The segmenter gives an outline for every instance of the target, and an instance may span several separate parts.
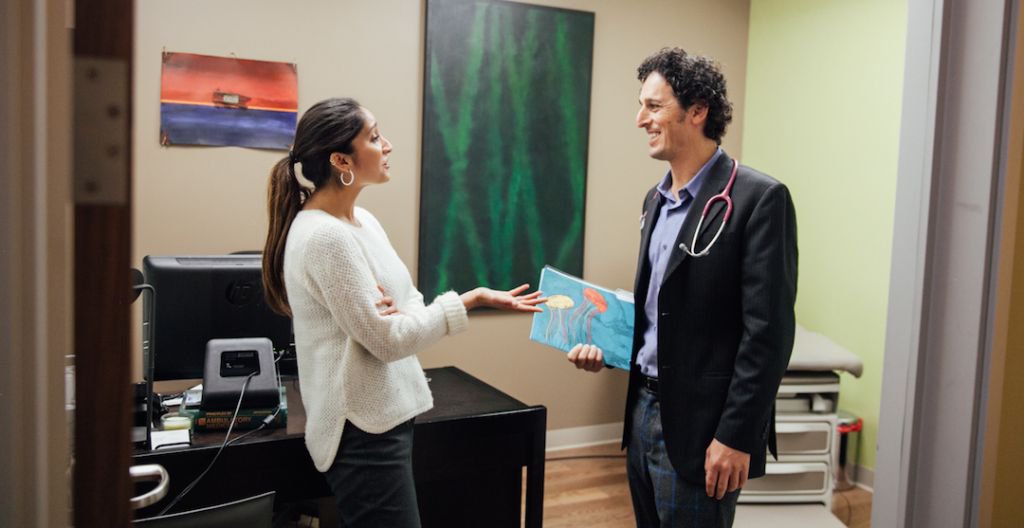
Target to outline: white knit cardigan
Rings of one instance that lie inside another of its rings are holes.
[[[366,432],[380,434],[433,407],[433,400],[416,353],[447,335],[463,331],[469,325],[465,308],[456,292],[442,293],[427,307],[378,221],[367,210],[355,208],[356,226],[317,209],[299,212],[288,233],[284,257],[284,282],[293,316],[299,376],[303,403],[306,413],[305,442],[317,470],[327,471],[335,459],[346,419]],[[378,284],[393,298],[400,313],[382,317],[376,302],[382,298]]]

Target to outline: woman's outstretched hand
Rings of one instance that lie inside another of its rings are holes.
[[[540,296],[542,292],[538,291],[527,294],[522,294],[530,285],[524,284],[507,291],[499,291],[484,287],[479,287],[462,294],[461,298],[467,310],[471,310],[475,308],[484,307],[524,312],[538,312],[543,311],[537,305],[545,303],[548,298]]]

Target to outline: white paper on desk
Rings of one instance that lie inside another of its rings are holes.
[[[182,397],[176,397],[172,398],[169,398],[162,401],[164,405],[169,407],[180,406],[182,402]]]
[[[178,429],[176,430],[154,430],[151,434],[152,450],[157,450],[164,446],[168,447],[175,446],[185,447],[191,445],[191,429]]]

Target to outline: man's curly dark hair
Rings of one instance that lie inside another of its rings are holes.
[[[659,73],[671,87],[678,102],[684,110],[697,103],[708,107],[708,113],[703,131],[705,136],[720,144],[726,128],[732,119],[732,103],[727,99],[726,81],[717,64],[709,58],[689,55],[680,47],[662,49],[646,58],[638,68],[638,79],[643,83],[653,71]]]

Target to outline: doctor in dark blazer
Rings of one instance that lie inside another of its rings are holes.
[[[650,157],[668,162],[669,170],[643,199],[640,217],[641,243],[635,283],[635,326],[623,442],[628,451],[627,472],[638,527],[716,527],[732,525],[737,496],[748,479],[765,474],[766,451],[775,454],[774,399],[790,358],[795,328],[794,306],[797,280],[797,246],[795,210],[788,190],[781,182],[735,161],[719,147],[732,113],[723,75],[713,61],[674,48],[662,50],[647,58],[639,68],[640,92],[637,125],[647,133]],[[577,345],[568,357],[580,369],[597,371],[604,367],[602,352],[591,345]],[[728,194],[732,205],[717,197]]]

